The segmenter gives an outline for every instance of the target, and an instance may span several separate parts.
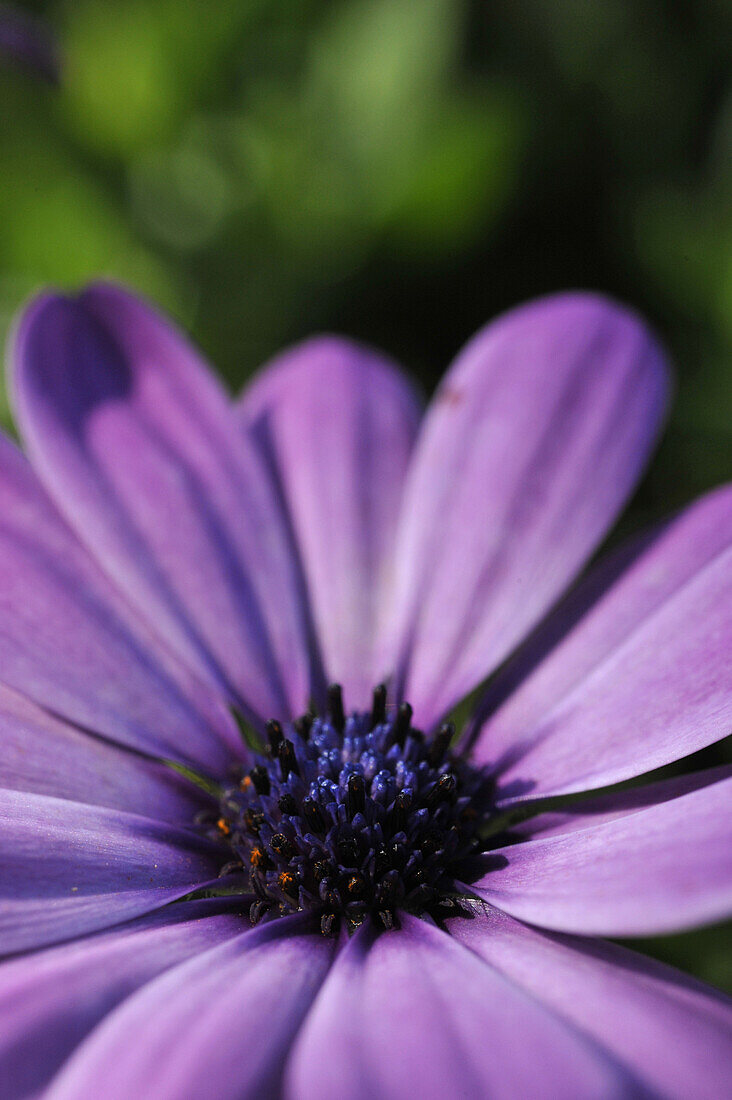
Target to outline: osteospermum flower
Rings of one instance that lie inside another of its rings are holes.
[[[0,1093],[4,1098],[285,1097],[289,1098],[723,1096],[732,1072],[732,1014],[726,997],[667,967],[595,937],[665,933],[724,917],[732,903],[731,770],[726,767],[594,794],[688,755],[730,731],[732,490],[717,491],[602,563],[546,618],[604,536],[644,465],[665,404],[662,353],[632,313],[590,294],[548,298],[506,315],[475,337],[455,362],[424,417],[409,385],[389,361],[344,340],[320,339],[298,346],[264,369],[234,407],[183,338],[147,306],[117,287],[95,286],[75,298],[44,295],[20,319],[10,357],[16,416],[30,461],[6,438],[0,448],[0,950]],[[454,705],[493,675],[463,729],[446,721]]]

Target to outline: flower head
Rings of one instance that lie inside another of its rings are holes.
[[[306,714],[292,724],[290,740],[277,720],[268,722],[269,752],[234,784],[223,789],[214,828],[224,835],[236,858],[226,869],[244,871],[257,896],[250,909],[251,921],[301,910],[319,913],[321,933],[336,933],[342,924],[351,931],[368,919],[387,929],[398,926],[399,912],[451,912],[456,906],[454,880],[468,860],[480,850],[479,826],[490,819],[488,782],[481,772],[448,752],[455,726],[447,722],[429,742],[411,723],[411,706],[403,702],[392,719],[386,716],[386,685],[376,687],[371,711],[345,716],[340,685],[331,685],[327,717]]]
[[[722,1095],[732,1068],[731,1002],[683,975],[598,938],[681,930],[730,913],[732,890],[728,767],[652,782],[639,778],[727,735],[732,711],[728,657],[732,631],[732,490],[721,489],[599,563],[565,595],[611,525],[646,461],[666,402],[661,350],[635,315],[595,295],[566,294],[527,305],[490,324],[458,357],[424,416],[411,386],[393,365],[365,348],[330,337],[303,343],[267,366],[234,407],[186,341],[150,308],[121,289],[98,284],[75,298],[44,294],[20,318],[11,351],[13,401],[28,460],[9,440],[0,440],[0,952],[0,1091],[4,1097],[242,1097]],[[477,699],[467,723],[451,724],[450,711],[472,691]]]

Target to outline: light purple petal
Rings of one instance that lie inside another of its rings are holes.
[[[15,409],[33,463],[62,512],[139,611],[150,618],[169,643],[200,674],[242,699],[252,717],[279,717],[304,709],[309,693],[309,661],[305,632],[302,587],[275,495],[262,462],[240,432],[234,410],[201,360],[169,323],[123,289],[96,284],[74,299],[49,294],[36,300],[20,321],[13,352]]]
[[[707,769],[650,783],[620,791],[607,792],[573,803],[565,809],[541,813],[522,822],[511,825],[511,832],[530,839],[557,835],[594,826],[703,788],[732,776],[732,764]]]
[[[404,1097],[436,1098],[455,1097],[507,1100],[567,1097],[626,1097],[634,1094],[629,1080],[593,1043],[434,926],[406,915],[401,930],[383,934],[373,943],[366,927],[358,932],[338,956],[325,985],[305,1023],[292,1054],[286,1081],[287,1100],[399,1100]]]
[[[472,755],[481,764],[489,763],[499,775],[499,797],[556,795],[608,785],[653,769],[695,751],[728,734],[732,728],[732,680],[728,671],[732,644],[732,488],[724,488],[702,499],[658,532],[570,632],[485,725]],[[609,566],[601,564],[562,613],[574,618]],[[504,689],[500,682],[488,692],[483,707],[487,710]]]
[[[302,558],[318,638],[328,680],[342,683],[347,706],[366,708],[381,672],[375,650],[378,620],[390,611],[389,588],[396,524],[406,470],[421,411],[411,387],[392,364],[359,345],[334,338],[318,338],[299,345],[268,365],[243,395],[240,410],[248,431],[276,470]]]
[[[385,644],[385,661],[397,659],[397,688],[414,705],[417,724],[429,726],[500,664],[558,598],[607,531],[643,468],[662,413],[666,386],[662,355],[643,325],[627,310],[594,295],[568,294],[533,302],[500,318],[471,341],[446,376],[425,419],[408,478],[397,546],[394,630]]]
[[[35,948],[110,926],[154,910],[215,878],[225,856],[213,845],[191,832],[131,814],[23,792],[0,790],[0,954],[10,954]]]
[[[129,999],[98,1028],[78,1050],[48,1091],[47,1100],[70,1100],[102,1095],[108,1100],[127,1100],[131,1097],[149,1096],[159,1100],[188,1100],[192,1097],[214,1097],[218,1100],[255,1100],[276,1095],[288,1048],[329,967],[334,947],[333,941],[303,930],[307,925],[299,914],[255,929],[166,973]]]
[[[216,695],[192,676],[129,608],[54,509],[22,454],[4,437],[0,435],[0,681],[74,723],[142,751],[222,769],[243,746],[233,722]]]
[[[81,731],[52,716],[22,696],[0,685],[0,785],[6,788],[32,792],[137,813],[159,820],[188,825],[202,805],[202,800],[195,788],[170,768],[126,751]]]
[[[493,866],[471,890],[512,915],[542,927],[564,931],[614,936],[651,935],[679,931],[732,916],[732,779],[726,778],[699,790],[591,827],[514,845],[489,854]]]
[[[37,1093],[45,1087],[77,1045],[112,1010],[139,987],[179,963],[241,933],[242,919],[224,910],[221,902],[212,900],[180,903],[110,931],[62,946],[5,962],[0,968],[0,1094],[6,1100],[16,1100]]]
[[[539,932],[493,909],[470,920],[451,920],[448,930],[458,941],[478,953],[487,962],[607,1048],[633,1070],[655,1095],[682,1100],[715,1100],[727,1094],[732,1076],[732,1000],[674,969],[617,946],[588,939]]]

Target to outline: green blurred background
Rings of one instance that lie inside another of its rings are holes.
[[[40,285],[74,286],[99,274],[124,280],[164,305],[188,328],[234,389],[280,346],[316,331],[335,329],[376,344],[402,360],[429,392],[460,344],[496,312],[532,295],[572,286],[599,288],[637,305],[659,329],[677,365],[677,395],[665,441],[620,530],[634,529],[731,475],[732,436],[732,7],[723,0],[665,3],[646,0],[235,0],[71,0],[17,5],[45,20],[58,36],[64,67],[58,88],[5,64],[0,72],[0,337],[20,303]],[[657,943],[655,952],[732,989],[729,937],[714,929]]]

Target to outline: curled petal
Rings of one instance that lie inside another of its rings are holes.
[[[95,284],[76,298],[45,294],[29,307],[18,326],[13,353],[15,410],[33,464],[62,513],[140,613],[152,620],[169,645],[198,673],[261,720],[301,712],[311,690],[303,594],[278,502],[261,459],[239,430],[234,412],[212,375],[181,336],[151,308],[118,287]]]

